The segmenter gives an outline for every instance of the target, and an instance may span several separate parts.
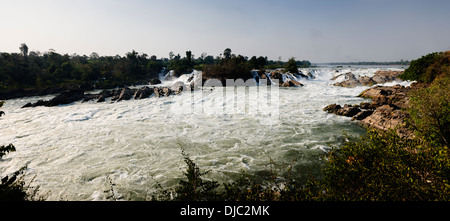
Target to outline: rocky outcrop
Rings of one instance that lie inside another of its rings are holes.
[[[287,79],[286,82],[285,80],[281,86],[282,87],[289,87],[300,86],[300,87],[304,85],[299,82],[292,79]]]
[[[146,86],[136,90],[133,96],[134,99],[143,99],[147,98],[153,94],[153,89],[150,88]]]
[[[357,105],[351,105],[345,104],[343,107],[339,105],[335,104],[330,104],[332,105],[329,105],[322,110],[327,111],[330,113],[332,113],[343,116],[352,117],[356,115],[361,111]]]
[[[97,94],[84,94],[84,91],[79,89],[75,90],[66,91],[62,93],[54,98],[48,101],[40,100],[34,103],[28,103],[21,108],[44,106],[55,106],[65,104],[69,104],[78,101],[86,102],[94,100],[97,102],[104,102],[107,98],[111,98],[111,102],[118,102],[124,100],[136,99],[135,100],[148,98],[155,94],[156,97],[165,96],[175,95],[181,93],[184,89],[184,85],[174,84],[171,88],[167,87],[157,87],[153,88],[146,86],[137,89],[133,89],[126,87],[120,89],[108,90],[104,90]]]
[[[122,89],[119,94],[115,94],[112,98],[111,100],[114,101],[118,100],[116,101],[128,100],[132,98],[135,93],[136,90],[135,89],[131,89],[127,87],[126,87]]]
[[[333,85],[336,86],[348,87],[365,86],[371,86],[376,84],[380,84],[397,80],[399,80],[398,76],[404,72],[402,71],[377,71],[372,77],[366,76],[362,76],[358,78],[352,73],[350,72],[343,74],[338,75],[332,78],[331,80],[335,80],[339,78],[339,77],[343,77],[346,79],[343,81],[334,83]]]
[[[284,73],[284,75],[281,71],[283,70],[273,70],[269,75],[272,80],[276,79],[279,83],[279,86],[284,87],[298,87],[305,86],[296,80],[294,80],[295,75],[291,73]],[[299,75],[299,77],[303,77],[307,78],[309,77],[303,74]],[[263,80],[265,78],[266,78],[266,74],[260,76],[264,76]]]
[[[84,95],[84,91],[80,89],[76,89],[74,90],[70,90],[62,92],[61,94],[48,101],[40,100],[35,103],[28,103],[22,107],[28,107],[45,106],[49,107],[67,104],[83,99]]]
[[[414,135],[405,126],[405,120],[408,116],[408,112],[406,110],[409,106],[409,101],[408,92],[416,89],[417,85],[413,85],[410,87],[406,87],[398,85],[392,86],[376,86],[368,89],[362,92],[359,97],[369,98],[373,101],[370,103],[362,103],[358,105],[345,105],[342,107],[337,104],[332,104],[327,106],[322,110],[342,116],[352,117],[352,120],[357,120],[362,125],[369,128],[373,128],[386,131],[386,130],[395,129],[401,137],[411,137]]]
[[[163,83],[158,79],[151,79],[148,83],[151,85],[155,85]]]

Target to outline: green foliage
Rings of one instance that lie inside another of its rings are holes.
[[[299,72],[298,68],[297,63],[294,58],[290,58],[286,64],[285,65],[285,71],[296,74],[300,73]]]
[[[234,54],[224,58],[220,62],[220,64],[206,65],[203,69],[203,79],[218,79],[224,83],[227,79],[241,79],[246,80],[252,78],[251,69],[250,65],[245,58],[241,55],[235,56]],[[230,52],[231,54],[231,49]]]
[[[398,201],[449,200],[450,194],[450,186],[448,182],[450,177],[450,161],[448,150],[446,146],[432,147],[425,145],[419,140],[406,140],[399,137],[395,131],[382,133],[371,130],[368,134],[355,141],[349,141],[343,146],[335,149],[327,155],[328,160],[324,169],[324,178],[321,182],[320,187],[324,193],[319,193],[319,198],[326,200],[347,200]]]
[[[94,52],[89,56],[84,55],[82,56],[74,54],[70,56],[67,54],[62,55],[50,49],[49,52],[43,53],[32,51],[28,53],[28,47],[23,43],[20,48],[21,53],[0,53],[0,95],[5,94],[19,90],[34,90],[45,91],[45,89],[51,89],[70,86],[77,87],[83,86],[87,88],[108,88],[134,84],[141,80],[156,78],[164,66],[168,66],[168,61],[161,59],[157,59],[155,55],[149,58],[146,54],[140,54],[133,50],[122,57],[118,55],[114,56],[100,56]]]
[[[198,167],[189,157],[183,150],[182,153],[187,166],[186,172],[184,174],[188,180],[180,180],[179,185],[175,190],[176,194],[175,201],[201,201],[212,200],[217,199],[217,194],[213,191],[219,186],[218,182],[205,180],[201,177],[208,173],[208,172],[201,173]]]
[[[10,144],[6,146],[0,146],[0,159],[7,154],[11,152],[17,151],[16,150],[14,146],[15,145]]]
[[[403,74],[398,77],[404,80],[413,80],[417,81],[421,83],[430,83],[438,76],[442,74],[449,74],[450,72],[449,65],[450,67],[450,51],[445,52],[437,52],[431,53],[420,58],[416,60],[411,61],[410,67],[406,69]]]
[[[24,201],[33,200],[38,192],[38,188],[33,188],[26,184],[24,180],[24,174],[27,168],[27,166],[22,167],[22,168],[11,174],[1,178],[0,185],[0,201]],[[11,144],[5,146],[0,146],[0,159],[8,153],[16,151],[15,147]]]
[[[435,145],[442,145],[449,146],[450,130],[450,74],[443,75],[435,79],[429,87],[420,89],[415,91],[410,94],[410,107],[409,112],[411,117],[413,129],[415,130],[422,139]]]

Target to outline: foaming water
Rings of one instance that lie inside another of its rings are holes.
[[[290,163],[295,159],[294,167],[299,174],[309,174],[311,165],[320,161],[320,156],[333,145],[339,145],[344,140],[343,132],[353,136],[361,135],[365,131],[349,118],[328,114],[321,109],[330,103],[353,104],[359,103],[364,100],[355,96],[368,87],[345,88],[332,86],[334,82],[329,79],[338,73],[328,68],[317,69],[303,69],[313,73],[315,79],[299,79],[305,87],[280,88],[275,94],[267,92],[272,102],[276,101],[276,116],[269,116],[264,113],[251,113],[247,109],[229,112],[227,108],[244,98],[242,94],[234,93],[232,97],[224,96],[225,88],[213,88],[181,93],[177,96],[123,101],[115,103],[76,102],[72,104],[52,107],[21,108],[24,104],[42,99],[50,99],[52,96],[8,100],[2,109],[7,114],[0,119],[0,145],[14,143],[17,151],[6,155],[0,162],[0,175],[10,174],[23,166],[28,165],[26,178],[30,180],[34,178],[32,185],[40,185],[40,191],[50,200],[106,200],[110,188],[108,178],[114,182],[116,193],[128,200],[145,200],[158,186],[169,187],[177,184],[179,179],[183,178],[184,162],[180,149],[184,149],[203,171],[211,171],[206,177],[224,182],[230,182],[241,173],[257,174],[265,169],[265,165],[271,160],[277,163]],[[200,104],[211,109],[207,112],[196,112],[188,108]],[[369,75],[380,69],[361,68],[352,71]],[[249,88],[243,89],[246,97],[260,91]],[[189,76],[183,76],[178,81],[186,81]],[[187,102],[187,110],[179,103]],[[250,104],[258,101],[247,99]],[[174,82],[162,82],[169,85]]]

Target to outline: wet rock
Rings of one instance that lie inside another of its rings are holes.
[[[346,81],[347,80],[354,80],[358,79],[356,77],[353,73],[349,72],[346,73],[337,75],[331,78],[331,80],[335,80],[341,77],[344,77]],[[335,72],[337,73],[340,71]]]
[[[44,105],[49,107],[72,103],[73,102],[83,99],[84,95],[84,90],[78,89],[74,89],[76,90],[70,90],[62,92],[62,93],[49,101]]]
[[[339,115],[350,117],[352,117],[359,113],[361,110],[357,107],[350,105],[345,104],[342,108],[338,110],[336,114]]]
[[[150,88],[146,86],[144,87],[139,88],[141,89],[136,90],[136,91],[133,96],[134,99],[142,99],[147,98],[153,94],[153,90]]]
[[[156,96],[157,97],[166,96],[170,96],[172,93],[171,89],[167,87],[156,87],[153,89]]]
[[[374,111],[372,110],[363,110],[365,111],[361,111],[352,117],[352,120],[362,120],[368,117],[373,114]]]
[[[120,89],[120,93],[115,93],[112,98],[111,100],[114,101],[118,100],[116,101],[128,100],[132,98],[135,92],[135,90],[133,90],[127,87],[126,87],[121,90]]]
[[[343,116],[352,117],[356,115],[362,111],[357,107],[359,106],[354,106],[345,104],[343,107],[339,105],[335,104],[331,104],[322,109],[330,113],[334,113],[334,114]]]
[[[334,113],[338,111],[337,110],[341,109],[341,106],[337,104],[331,104],[329,105],[324,108],[323,107],[323,111],[326,111],[330,113]]]
[[[398,85],[392,86],[376,86],[368,89],[362,92],[359,97],[369,98],[372,99],[372,103],[361,103],[359,106],[362,110],[352,117],[352,120],[358,120],[360,124],[366,127],[387,131],[385,130],[395,129],[400,137],[406,138],[410,138],[414,136],[411,130],[405,127],[405,120],[408,116],[407,108],[409,108],[409,100],[408,93],[423,86],[420,85],[413,85],[410,87],[406,87]],[[331,113],[342,115],[344,107],[334,104],[324,107],[324,111],[327,111]]]
[[[281,86],[282,87],[291,87],[300,86],[300,87],[304,85],[299,82],[292,79],[289,79],[284,82],[283,83]]]
[[[403,71],[377,71],[373,77],[372,78],[375,82],[380,83],[384,83],[394,81],[400,79],[397,77],[403,73]]]
[[[335,80],[341,76],[345,76],[345,80],[340,82],[337,82],[332,85],[337,86],[347,87],[366,86],[372,86],[372,85],[384,83],[393,81],[398,80],[398,76],[404,72],[402,71],[377,71],[374,75],[373,77],[366,76],[362,76],[358,78],[353,74],[351,73],[347,73],[335,76],[330,80]]]
[[[171,86],[170,90],[175,94],[179,94],[180,93],[184,90],[185,86],[183,83],[184,82],[176,82],[175,84]]]
[[[362,124],[368,127],[383,130],[393,129],[398,126],[402,126],[403,122],[403,120],[406,116],[406,112],[395,108],[389,105],[384,105],[380,107],[379,107],[369,116],[360,121]]]
[[[151,79],[149,82],[150,85],[155,85],[163,83],[158,79]]]
[[[315,79],[315,76],[310,72],[308,72],[307,75],[310,79]]]
[[[398,109],[406,109],[409,105],[409,98],[407,95],[408,91],[411,91],[410,87],[407,88],[399,85],[393,86],[376,86],[368,89],[360,93],[359,97],[368,98],[372,99],[371,107],[379,107],[388,104],[394,106]]]
[[[283,78],[282,74],[279,70],[275,70],[270,73],[270,77],[272,80],[276,79],[280,82],[283,82]]]
[[[86,102],[96,99],[98,99],[99,95],[100,94],[85,94],[82,100],[83,103]]]
[[[35,103],[28,103],[21,108],[33,107],[42,106],[46,106],[46,105],[48,102],[49,101],[39,100]]]

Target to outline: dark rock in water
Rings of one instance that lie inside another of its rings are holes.
[[[161,84],[162,82],[158,79],[151,79],[149,82],[150,86],[151,85]]]
[[[0,116],[1,118],[4,114],[5,116],[5,112],[1,111],[0,112]]]
[[[335,80],[340,77],[343,76],[345,76],[345,80],[355,80],[357,79],[355,75],[353,73],[349,72],[348,72],[344,74],[340,74],[331,78],[331,80]]]
[[[35,103],[28,103],[21,108],[33,107],[42,106],[47,106],[45,105],[49,102],[48,101],[40,100]]]
[[[283,79],[282,75],[283,74],[279,72],[281,71],[275,70],[270,73],[270,77],[272,80],[277,79],[278,79],[281,83]]]
[[[352,117],[362,111],[357,107],[359,106],[354,106],[345,104],[343,108],[339,105],[335,104],[331,104],[331,105],[326,106],[323,110],[328,112],[343,116]]]
[[[361,105],[359,105],[361,109],[374,109],[374,107],[370,104],[372,103],[363,102],[361,103],[359,104]]]
[[[144,86],[146,87],[143,87],[137,90],[136,91],[134,95],[134,99],[142,99],[147,98],[151,95],[153,94],[153,90],[151,88]]]
[[[162,87],[156,88],[155,86],[154,90],[154,94],[155,92],[156,97],[167,96],[171,95],[172,93],[171,89],[167,87]]]
[[[349,117],[352,117],[359,113],[361,110],[357,107],[350,105],[345,104],[343,108],[339,109],[336,114]]]
[[[324,108],[323,107],[323,111],[326,111],[330,113],[334,113],[338,111],[337,110],[341,109],[341,106],[336,104],[331,104],[329,105]]]
[[[176,82],[175,84],[171,86],[170,90],[175,94],[179,94],[180,93],[184,90],[185,86],[183,83],[184,82]]]
[[[362,120],[368,117],[373,114],[374,111],[372,110],[364,110],[366,111],[361,111],[352,117],[352,120]]]
[[[332,84],[335,86],[349,87],[364,86],[371,86],[377,84],[389,82],[393,81],[398,80],[398,76],[404,72],[402,71],[377,71],[374,75],[373,77],[365,76],[358,78],[353,74],[349,73],[338,75],[332,78],[331,80],[335,80],[339,77],[341,76],[345,76],[346,80]]]
[[[120,93],[115,93],[113,96],[112,101],[116,101],[128,100],[132,98],[135,92],[136,91],[127,87],[126,87],[121,90],[120,89]]]
[[[85,94],[83,99],[82,102],[87,102],[91,100],[98,99],[99,95],[100,94]]]
[[[358,120],[360,124],[366,127],[386,131],[391,129],[395,129],[400,137],[405,138],[411,138],[415,136],[412,131],[406,127],[405,120],[409,113],[405,110],[410,107],[408,93],[424,86],[423,85],[417,84],[413,84],[409,87],[405,87],[400,85],[390,86],[376,86],[368,89],[362,92],[358,97],[371,98],[373,103],[362,103],[358,106],[364,110],[357,113],[352,117],[352,120]],[[344,114],[343,108],[335,104],[331,104],[324,108],[324,111],[328,111],[329,113]]]
[[[24,108],[32,107],[32,103],[28,102],[30,103],[28,103],[21,107]]]
[[[31,107],[44,106],[45,106],[49,107],[72,103],[83,99],[84,97],[84,90],[78,89],[74,89],[76,90],[68,90],[63,92],[59,95],[48,101],[40,100],[35,103],[28,103],[21,108]]]
[[[304,85],[299,82],[291,79],[289,79],[284,82],[283,83],[281,86],[284,87],[289,87],[300,86],[300,87]]]
[[[62,92],[62,93],[49,101],[47,103],[45,106],[50,106],[48,107],[55,106],[56,106],[64,104],[69,104],[76,101],[83,99],[84,95],[84,90],[78,89],[74,89],[76,90],[70,90]]]

